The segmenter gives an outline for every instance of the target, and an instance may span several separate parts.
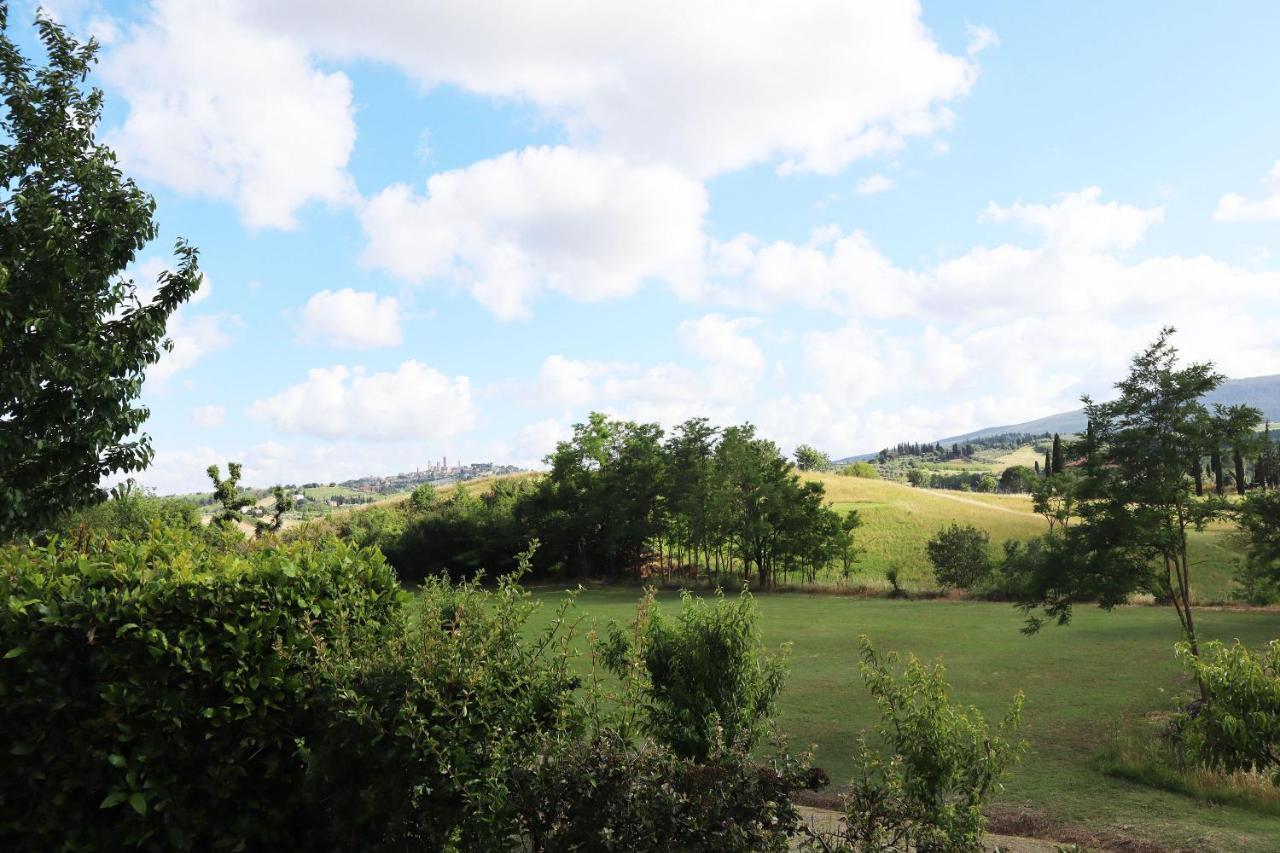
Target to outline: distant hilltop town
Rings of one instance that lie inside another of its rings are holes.
[[[366,493],[387,494],[408,491],[423,483],[441,485],[480,478],[519,473],[525,469],[510,465],[499,465],[489,462],[471,463],[464,466],[460,461],[451,466],[446,456],[437,463],[433,462],[422,468],[413,471],[385,476],[369,476],[342,482],[338,485]]]

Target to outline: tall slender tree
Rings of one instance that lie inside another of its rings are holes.
[[[1053,436],[1052,451],[1052,465],[1054,474],[1063,474],[1065,469],[1063,449],[1061,439],[1059,434],[1055,433]]]

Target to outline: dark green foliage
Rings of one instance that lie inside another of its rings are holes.
[[[514,569],[513,556],[535,538],[541,543],[534,566],[536,573],[618,577],[660,573],[665,577],[702,574],[709,583],[720,583],[727,577],[753,581],[764,588],[792,574],[812,583],[820,569],[831,566],[848,573],[859,553],[853,539],[861,521],[856,512],[838,513],[825,505],[822,483],[802,480],[772,442],[758,437],[750,424],[719,430],[700,418],[684,423],[665,442],[658,425],[616,421],[595,413],[547,458],[552,470],[539,480],[500,480],[479,497],[459,487],[445,500],[410,500],[399,506],[354,513],[338,524],[342,534],[381,548],[405,580],[445,571],[464,578],[484,569],[499,575]]]
[[[1208,698],[1194,705],[1178,719],[1177,724],[1187,752],[1203,765],[1228,772],[1249,771],[1269,775],[1273,784],[1280,785],[1280,641],[1273,641],[1265,652],[1256,654],[1238,640],[1229,647],[1215,641],[1207,644],[1202,654],[1197,654],[1186,641],[1178,645],[1178,656],[1202,687]]]
[[[627,633],[614,624],[603,648],[605,665],[623,680],[640,676],[645,686],[642,698],[643,726],[647,733],[681,757],[704,761],[720,743],[749,750],[765,734],[785,677],[785,650],[773,656],[765,652],[757,625],[757,610],[751,595],[744,590],[736,599],[694,597],[684,592],[680,613],[672,619],[663,615],[650,593],[641,604],[637,618]]]
[[[1052,474],[1065,474],[1065,462],[1062,443],[1059,434],[1055,433],[1053,437],[1052,451],[1051,452]]]
[[[101,91],[83,88],[97,46],[77,44],[62,28],[42,17],[36,23],[50,64],[38,69],[27,60],[7,34],[8,4],[0,5],[0,189],[0,441],[0,541],[44,528],[68,511],[102,500],[101,480],[112,472],[141,470],[153,456],[148,437],[137,433],[149,412],[136,405],[146,370],[169,345],[164,339],[166,319],[200,286],[195,250],[179,240],[177,272],[161,274],[155,295],[147,305],[140,302],[137,287],[120,274],[157,234],[153,199],[120,173],[113,153],[93,137],[103,106]]]
[[[1000,476],[999,487],[1001,491],[1009,493],[1023,493],[1030,492],[1040,479],[1038,472],[1032,468],[1022,465],[1017,465],[1005,469]]]
[[[302,663],[316,639],[332,635],[344,624],[377,634],[393,615],[398,595],[391,572],[379,555],[332,540],[263,550],[229,551],[211,547],[193,530],[158,530],[142,538],[90,541],[82,550],[61,539],[41,548],[11,546],[0,551],[0,630],[0,753],[7,758],[0,800],[0,842],[8,849],[233,849],[248,839],[251,847],[293,846],[314,816],[305,794],[305,766],[299,740],[312,726]]]
[[[988,534],[972,525],[953,523],[930,538],[926,546],[938,583],[944,588],[972,589],[988,577],[991,571]]]
[[[807,444],[801,444],[794,450],[795,466],[802,471],[825,471],[831,468],[831,460],[829,455]]]
[[[1236,517],[1247,538],[1248,555],[1246,563],[1237,576],[1242,588],[1242,597],[1251,603],[1260,605],[1272,603],[1280,598],[1280,492],[1253,493],[1239,505]]]
[[[588,739],[560,739],[546,746],[545,755],[513,788],[525,833],[524,850],[552,853],[602,850],[632,853],[673,850],[694,853],[756,853],[760,851],[787,851],[790,837],[799,832],[802,822],[793,797],[797,790],[822,788],[827,782],[825,774],[781,753],[760,765],[744,747],[717,746],[702,763],[680,756],[660,744],[636,743],[609,729]]]
[[[994,733],[979,710],[952,705],[941,665],[928,669],[912,656],[899,675],[895,670],[898,657],[892,653],[881,659],[865,636],[861,638],[862,678],[879,706],[882,721],[876,733],[877,749],[864,737],[860,739],[859,770],[846,797],[840,829],[825,840],[824,850],[871,852],[884,850],[969,851],[980,849],[986,823],[982,806],[1002,788],[1002,780],[1019,760],[1027,744],[1012,740],[1020,723],[1023,698],[1019,692]]]

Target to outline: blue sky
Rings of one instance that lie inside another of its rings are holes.
[[[1280,257],[1280,112],[1274,108],[1280,7],[1273,3],[928,3],[834,0],[758,4],[533,2],[518,3],[304,0],[65,1],[45,7],[74,30],[104,43],[97,77],[109,103],[102,131],[129,173],[157,197],[162,239],[138,259],[137,281],[153,279],[177,235],[198,245],[209,285],[171,324],[175,348],[149,375],[145,389],[157,462],[140,480],[165,492],[198,488],[210,461],[242,460],[248,482],[329,480],[412,469],[440,458],[534,464],[592,408],[669,425],[698,414],[726,423],[750,420],[786,448],[809,441],[839,456],[1069,409],[1082,392],[1105,393],[1132,353],[1166,323],[1179,326],[1182,350],[1238,376],[1280,372]],[[34,5],[15,3],[10,27],[29,43]]]

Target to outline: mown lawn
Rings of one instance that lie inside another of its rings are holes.
[[[759,595],[764,635],[768,644],[791,643],[789,680],[782,700],[781,723],[797,749],[814,743],[818,760],[837,784],[851,773],[850,759],[856,734],[874,723],[874,708],[861,685],[856,666],[856,641],[865,632],[881,650],[898,650],[945,663],[957,699],[976,705],[994,719],[1019,688],[1026,693],[1025,730],[1032,749],[998,801],[1001,807],[1029,808],[1054,820],[1097,831],[1111,829],[1175,849],[1280,851],[1280,819],[1235,808],[1203,805],[1185,797],[1105,777],[1094,768],[1097,751],[1110,735],[1149,713],[1168,712],[1188,689],[1171,653],[1178,636],[1175,614],[1161,607],[1130,607],[1107,613],[1083,606],[1070,627],[1049,627],[1034,638],[1019,634],[1022,616],[1009,605],[961,601],[902,601],[801,594]],[[1203,611],[1198,616],[1204,636],[1260,644],[1280,635],[1280,613]],[[589,621],[629,620],[640,592],[632,587],[583,592],[576,607]],[[540,591],[539,623],[551,618],[559,593]],[[679,607],[676,595],[663,593],[659,598],[667,607]]]

